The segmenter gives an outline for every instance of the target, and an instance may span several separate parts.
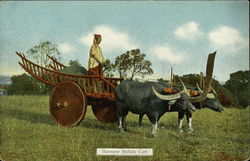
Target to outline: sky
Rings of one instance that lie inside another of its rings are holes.
[[[48,40],[57,45],[58,49],[62,54],[62,63],[67,65],[70,60],[77,60],[87,69],[89,50],[92,43],[93,34],[97,33],[102,35],[102,41],[101,46],[104,56],[112,61],[118,56],[129,50],[139,48],[142,53],[146,54],[146,59],[151,61],[154,74],[146,77],[154,79],[162,78],[169,79],[171,66],[175,74],[180,75],[195,73],[205,72],[207,58],[208,54],[217,51],[214,69],[214,78],[222,82],[228,80],[230,74],[239,70],[249,70],[249,3],[245,1],[162,1],[75,1],[40,1],[36,2],[28,1],[19,2],[15,1],[0,2],[0,75],[14,75],[21,74],[25,72],[18,64],[19,58],[15,55],[15,51],[26,53],[27,50],[40,43]]]

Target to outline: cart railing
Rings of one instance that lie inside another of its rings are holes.
[[[64,73],[49,69],[32,62],[26,58],[24,54],[21,54],[17,52],[16,53],[22,60],[22,64],[20,61],[19,64],[20,66],[33,77],[51,86],[55,86],[59,83],[63,81],[73,81],[77,83],[82,89],[86,94],[88,97],[103,98],[107,98],[114,99],[114,90],[117,84],[119,84],[122,79],[116,78],[104,78],[99,75],[77,75]]]
[[[50,55],[46,54],[48,58],[52,60],[53,64],[49,64],[49,66],[54,70],[58,70],[56,71],[64,69],[66,66],[57,61],[57,58],[53,56],[48,56]]]

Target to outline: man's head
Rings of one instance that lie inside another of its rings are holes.
[[[94,34],[94,39],[95,39],[97,44],[100,44],[102,40],[102,38],[100,34]]]

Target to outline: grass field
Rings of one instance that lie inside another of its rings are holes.
[[[230,108],[221,113],[217,113],[207,109],[197,110],[193,115],[193,126],[195,130],[192,134],[185,131],[181,134],[177,132],[177,113],[166,113],[160,120],[157,137],[152,139],[151,134],[152,127],[145,116],[143,122],[143,127],[138,127],[138,116],[129,114],[127,121],[129,131],[122,134],[118,132],[118,128],[116,124],[105,124],[98,122],[94,116],[89,106],[84,119],[77,127],[71,128],[66,128],[58,127],[52,120],[49,113],[48,104],[49,96],[0,96],[1,140],[0,158],[6,161],[81,161],[89,160],[91,161],[98,160],[112,161],[133,160],[149,160],[158,161],[162,160],[177,161],[230,161],[237,160],[241,161],[245,160],[250,156],[249,153],[250,140],[249,135],[249,108],[243,109]],[[136,157],[126,156],[96,156],[96,148],[153,148],[153,156]],[[187,128],[186,122],[183,129]]]

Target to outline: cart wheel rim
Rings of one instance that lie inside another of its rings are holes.
[[[63,81],[65,82],[58,83],[53,90],[50,96],[50,113],[52,117],[58,125],[66,127],[72,127],[77,125],[84,117],[86,113],[86,108],[87,103],[85,94],[78,84],[72,81]]]
[[[107,103],[98,102],[95,104],[90,105],[92,106],[92,110],[95,116],[98,120],[99,121],[105,123],[113,123],[117,121],[117,112],[115,104],[113,102]]]

